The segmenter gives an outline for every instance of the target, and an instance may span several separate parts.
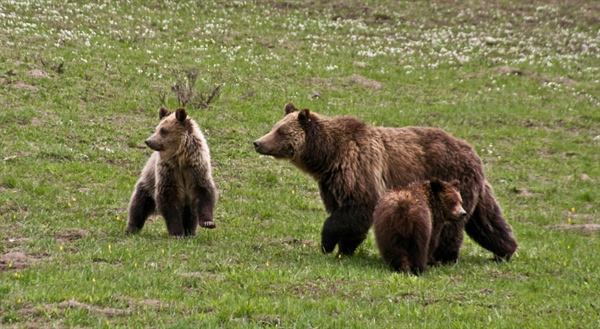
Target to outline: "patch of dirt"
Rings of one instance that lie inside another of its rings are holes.
[[[153,299],[144,299],[139,302],[140,305],[152,307],[158,309],[165,305],[161,301]]]
[[[511,191],[516,194],[520,196],[526,197],[530,197],[535,195],[535,193],[531,192],[528,190],[524,188],[513,188]]]
[[[81,229],[71,228],[69,228],[55,234],[54,237],[58,242],[66,242],[78,240],[83,238],[87,236],[89,233],[88,231]]]
[[[317,298],[325,296],[339,295],[339,290],[338,285],[343,285],[343,282],[323,281],[319,282],[308,282],[303,285],[297,285],[292,287],[291,290],[294,295],[301,297],[306,297]]]
[[[27,73],[27,74],[34,77],[47,78],[49,77],[47,73],[43,71],[39,70],[32,70],[28,72]]]
[[[101,307],[87,304],[79,302],[74,299],[73,299],[62,302],[58,305],[59,309],[84,309],[90,312],[97,313],[101,314],[108,317],[122,315],[127,313],[130,311],[127,309],[121,309],[105,307]]]
[[[19,246],[24,244],[30,240],[30,238],[18,237],[5,237],[4,240],[4,246],[7,248],[15,248]],[[8,232],[10,231],[4,230],[6,228],[2,228],[4,232]],[[4,192],[1,188],[0,192]]]
[[[471,78],[475,77],[480,78],[486,76],[492,75],[496,76],[501,75],[513,75],[518,76],[529,77],[536,80],[541,83],[552,83],[561,84],[567,86],[574,86],[578,84],[578,82],[572,79],[561,76],[554,77],[550,77],[545,75],[539,75],[533,72],[519,69],[514,67],[506,66],[502,66],[483,71],[476,74],[472,74],[466,75],[467,78]]]
[[[10,251],[0,256],[0,271],[11,270],[18,270],[23,269],[33,264],[41,259],[41,257],[27,254],[27,253],[20,251]]]
[[[279,240],[269,243],[273,245],[277,245],[281,244],[283,245],[288,249],[295,249],[299,247],[304,248],[313,248],[319,246],[319,243],[315,242],[311,240],[300,240],[293,237],[287,237],[282,240]]]
[[[524,280],[529,279],[529,276],[524,274],[507,273],[499,271],[500,270],[492,270],[487,274],[492,278],[506,278],[511,279]]]
[[[576,221],[580,222],[591,223],[595,223],[600,222],[600,220],[597,220],[593,215],[589,214],[584,214],[567,212],[565,216],[571,218]]]
[[[212,270],[208,270],[204,271],[190,272],[182,273],[177,274],[181,277],[186,278],[201,278],[205,279],[209,281],[221,281],[224,279],[224,275],[222,273],[218,273]]]
[[[380,90],[382,87],[381,83],[377,81],[369,79],[357,74],[354,74],[349,78],[353,81],[367,88],[369,88],[375,90]]]
[[[27,84],[22,82],[19,82],[15,84],[14,87],[20,89],[26,89],[32,91],[36,91],[38,88],[32,85]]]
[[[600,224],[597,224],[589,223],[587,224],[563,224],[553,225],[553,228],[558,230],[565,231],[571,231],[583,233],[587,234],[591,234],[600,232]]]

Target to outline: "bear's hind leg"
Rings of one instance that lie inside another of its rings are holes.
[[[154,200],[152,191],[150,191],[142,184],[138,184],[130,202],[128,224],[127,223],[126,233],[130,234],[139,232],[143,227],[149,215],[157,208]]]
[[[431,237],[431,228],[426,225],[414,225],[411,238],[407,239],[405,245],[411,266],[410,269],[413,274],[417,276],[425,272],[428,262],[428,257],[429,245]]]
[[[157,201],[158,209],[165,220],[167,227],[170,236],[183,237],[185,233],[183,222],[183,202],[177,198],[177,191],[174,187],[173,189],[163,189],[160,194],[157,195]]]
[[[405,250],[398,249],[394,249],[394,251],[388,251],[383,258],[386,259],[389,265],[394,271],[406,274],[410,274],[412,270],[412,265],[407,255]]]
[[[465,225],[465,230],[472,239],[484,248],[494,253],[496,261],[509,260],[516,250],[518,245],[512,233],[512,229],[508,222],[503,218],[501,210],[493,195],[492,190],[487,181],[472,216]]]

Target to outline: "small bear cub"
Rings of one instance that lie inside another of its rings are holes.
[[[465,220],[467,215],[462,206],[462,199],[458,189],[459,180],[454,180],[450,183],[434,178],[428,181],[413,183],[402,189],[388,191],[378,202],[373,213],[374,223],[374,232],[378,248],[383,259],[388,264],[397,272],[410,273],[417,275],[425,271],[428,264],[433,265],[438,262],[433,256],[438,244],[443,226],[448,222]]]
[[[209,148],[203,135],[196,122],[188,116],[185,109],[180,108],[173,112],[162,106],[158,111],[160,122],[154,134],[145,141],[146,145],[154,151],[143,169],[130,201],[128,222],[126,233],[137,233],[142,229],[149,215],[157,209],[166,221],[167,229],[170,236],[179,237],[195,235],[198,226],[211,229],[216,227],[213,218],[213,212],[217,196],[216,188],[212,178]]]

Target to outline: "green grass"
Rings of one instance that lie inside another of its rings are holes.
[[[109,328],[120,327],[184,328],[213,327],[356,328],[404,327],[409,328],[588,328],[600,326],[599,240],[600,205],[600,98],[600,4],[588,1],[434,1],[196,1],[44,1],[0,2],[0,186],[0,328],[77,327]],[[486,174],[519,242],[518,254],[508,263],[493,263],[491,254],[466,238],[458,264],[434,268],[418,278],[394,274],[382,262],[371,234],[356,256],[339,259],[319,252],[320,229],[326,216],[315,182],[290,164],[256,154],[251,144],[283,116],[283,105],[290,101],[324,115],[352,115],[372,124],[386,126],[424,125],[441,127],[472,144],[484,161]],[[139,173],[151,151],[142,144],[158,123],[157,110],[164,100],[171,109],[178,106],[177,95],[170,90],[179,75],[195,68],[200,72],[195,92],[206,93],[221,83],[220,97],[207,108],[187,108],[207,136],[220,196],[215,211],[217,230],[201,230],[193,239],[168,239],[163,218],[155,217],[138,236],[124,236],[128,202]],[[379,83],[381,88],[356,78],[354,74]]]

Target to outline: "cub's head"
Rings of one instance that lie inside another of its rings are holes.
[[[185,139],[187,134],[192,128],[192,124],[187,116],[186,109],[180,108],[174,112],[172,112],[163,106],[158,110],[160,122],[156,128],[155,133],[148,138],[145,142],[148,147],[156,151],[163,152],[173,152],[177,150]]]
[[[288,103],[285,107],[285,116],[281,121],[277,122],[270,132],[253,142],[256,151],[261,154],[272,156],[277,159],[284,159],[293,160],[302,153],[305,145],[306,127],[317,118],[307,109],[299,110],[291,103]]]
[[[458,189],[460,184],[460,182],[456,179],[451,182],[443,181],[435,178],[430,180],[430,186],[433,197],[440,203],[438,203],[442,208],[441,210],[447,219],[457,221],[462,221],[466,220],[467,214],[462,205],[462,198]]]

